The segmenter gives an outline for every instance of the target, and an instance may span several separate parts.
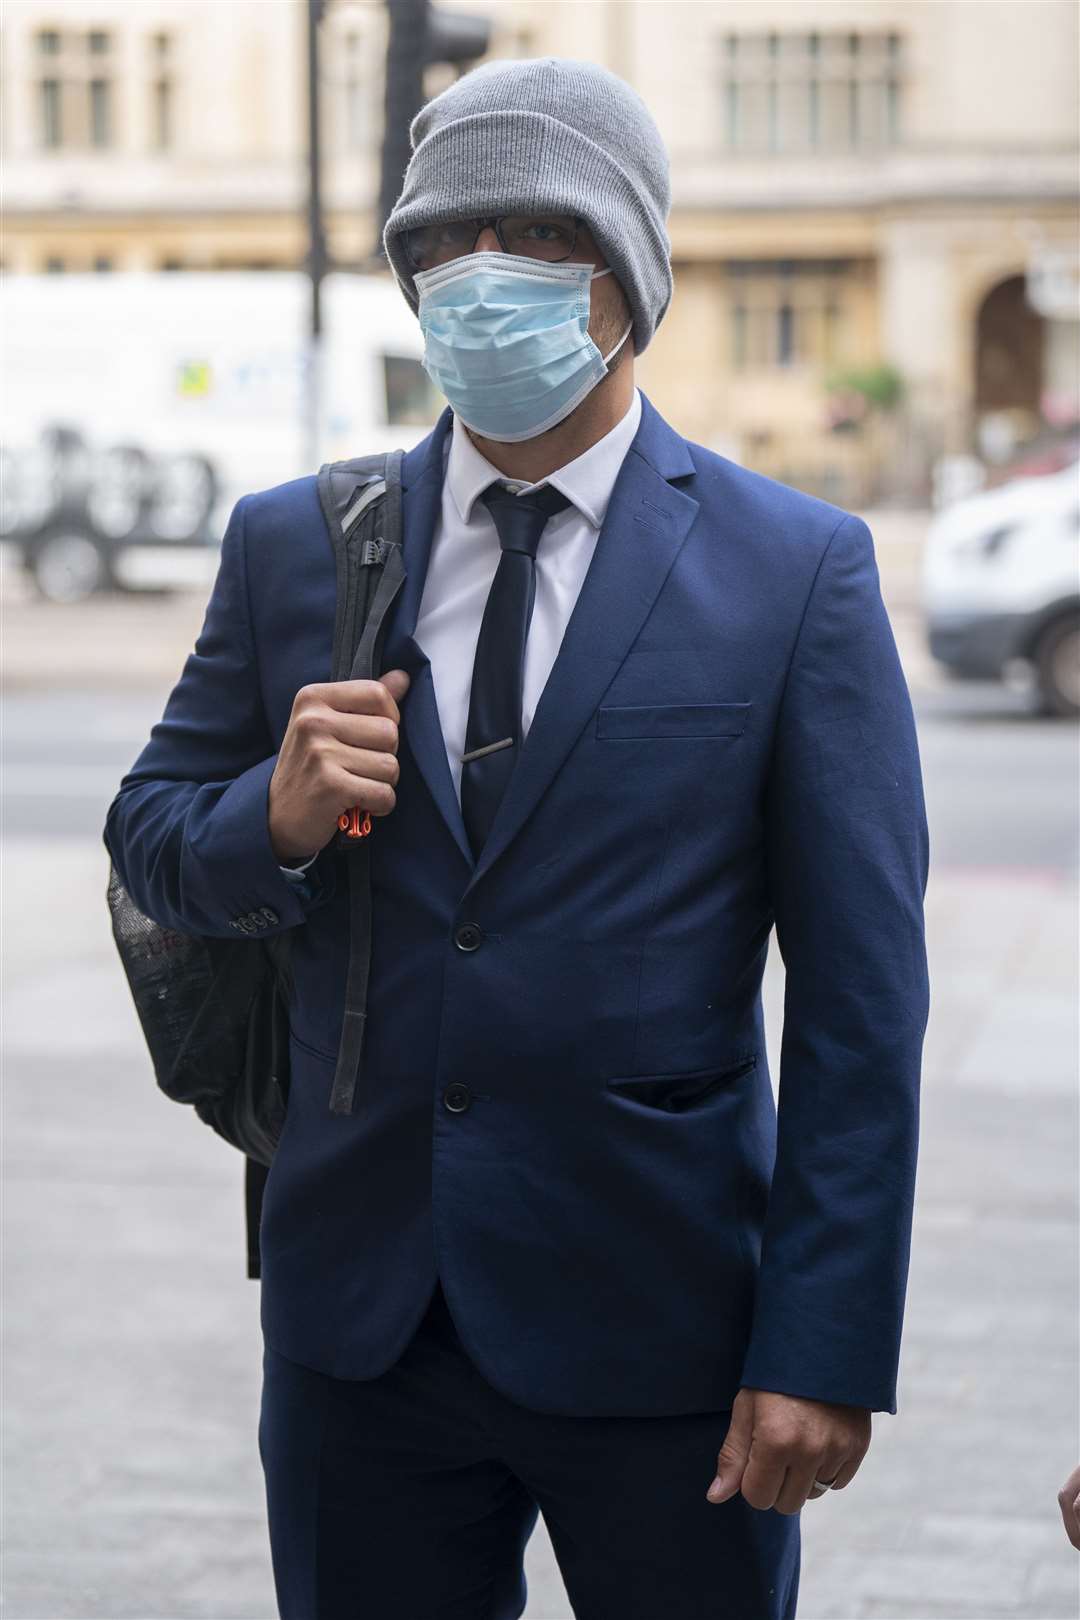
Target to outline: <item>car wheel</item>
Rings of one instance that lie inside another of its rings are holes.
[[[86,600],[107,583],[108,571],[104,557],[94,542],[83,535],[75,533],[51,537],[34,550],[30,564],[37,589],[46,600],[58,603],[68,603]]]
[[[1044,711],[1062,716],[1075,716],[1080,713],[1080,615],[1057,620],[1044,631],[1035,649],[1035,661],[1042,704]]]

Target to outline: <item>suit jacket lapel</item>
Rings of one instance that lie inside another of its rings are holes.
[[[643,396],[642,420],[616,480],[595,551],[516,764],[471,877],[469,889],[482,878],[520,830],[572,748],[634,642],[682,546],[699,509],[699,502],[674,487],[668,480],[692,474],[695,469],[686,446]]]
[[[596,547],[556,658],[479,860],[474,861],[450,770],[428,661],[414,637],[433,535],[440,511],[444,465],[444,443],[453,415],[446,409],[431,435],[406,456],[403,465],[403,546],[406,578],[394,610],[384,646],[383,667],[404,667],[413,678],[402,707],[402,728],[419,769],[470,870],[469,891],[517,835],[559,769],[633,644],[692,526],[700,504],[669,481],[695,472],[686,444],[643,397],[642,421],[618,474]]]
[[[434,691],[430,662],[414,638],[435,527],[439,519],[443,482],[445,437],[452,424],[452,411],[445,409],[431,435],[405,456],[402,468],[403,554],[406,576],[392,614],[383,649],[383,669],[405,668],[412,680],[401,707],[401,729],[435,803],[470,868],[475,863],[453,782]]]

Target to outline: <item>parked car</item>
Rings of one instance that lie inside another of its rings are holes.
[[[217,503],[218,482],[213,463],[206,456],[191,454],[152,455],[136,443],[91,447],[76,426],[56,423],[43,431],[37,443],[29,447],[0,446],[0,538],[12,544],[45,599],[76,602],[105,587],[132,588],[183,583],[183,562],[193,551],[202,559],[219,539],[210,519]]]
[[[5,279],[5,321],[0,343],[6,385],[0,403],[0,542],[28,569],[42,595],[56,601],[79,601],[101,588],[143,589],[206,584],[229,512],[239,495],[316,471],[320,462],[414,444],[432,424],[442,405],[420,364],[422,341],[415,318],[388,276],[333,274],[323,285],[324,337],[320,421],[312,430],[306,340],[311,285],[300,271],[12,275]]]
[[[1042,711],[1066,716],[1080,714],[1080,462],[1046,476],[1023,478],[954,502],[935,516],[928,531],[923,568],[923,597],[930,653],[956,678],[1005,679],[1016,665],[1032,672]]]

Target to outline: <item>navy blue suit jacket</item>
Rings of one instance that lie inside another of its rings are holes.
[[[393,610],[382,664],[412,673],[402,711],[396,808],[372,832],[374,926],[365,1069],[353,1117],[329,1113],[347,956],[347,883],[328,844],[299,888],[280,871],[267,835],[267,789],[298,688],[329,679],[336,575],[313,476],[241,498],[230,520],[204,625],[161,718],[108,810],[105,843],[135,902],[162,924],[236,939],[231,921],[264,906],[293,937],[292,1086],[284,1132],[267,1182],[261,1227],[263,1332],[284,1355],[338,1377],[371,1379],[393,1363],[417,1326],[438,1272],[465,1345],[490,1382],[525,1407],[562,1414],[664,1414],[729,1407],[741,1384],[893,1412],[910,1240],[921,1049],[929,1001],[922,915],[929,847],[912,710],[879,589],[871,532],[861,519],[683,440],[646,401],[574,612],[481,859],[472,859],[445,752],[428,663],[412,636],[439,506],[449,411],[403,462],[406,581]],[[777,1115],[764,1046],[760,985],[773,923],[787,973]],[[443,1098],[450,1084],[467,1086],[469,1107],[451,1112]]]

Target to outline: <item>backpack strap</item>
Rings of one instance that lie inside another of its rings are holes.
[[[371,523],[386,491],[385,473],[388,459],[384,454],[325,464],[320,468],[317,479],[318,494],[334,556],[336,573],[336,608],[333,644],[331,680],[347,679],[356,637],[348,638],[347,630],[357,608],[356,598],[361,566],[358,553],[363,549],[362,542],[374,538]],[[359,537],[361,546],[350,548],[350,540]]]
[[[402,550],[401,451],[326,465],[319,472],[319,494],[335,554],[338,587],[332,667],[334,680],[375,678],[389,610],[405,578]],[[338,831],[335,844],[348,861],[350,942],[341,1037],[329,1105],[331,1113],[352,1115],[363,1049],[371,958],[371,834],[358,840]]]
[[[369,677],[380,649],[375,645],[388,609],[404,576],[402,556],[401,451],[322,465],[317,478],[318,494],[336,566],[336,607],[330,678]],[[331,1096],[332,1112],[351,1114],[362,1051],[371,950],[370,838],[351,839],[337,832],[335,846],[347,852],[349,879],[350,943],[342,1037]],[[261,1277],[259,1238],[267,1166],[247,1156],[245,1166],[245,1206],[248,1278]],[[291,976],[292,930],[262,944],[271,947],[279,982],[287,992]]]
[[[262,1205],[268,1170],[262,1163],[247,1156],[245,1162],[244,1196],[247,1257],[247,1278],[258,1280],[261,1276],[261,1257],[259,1241]]]

